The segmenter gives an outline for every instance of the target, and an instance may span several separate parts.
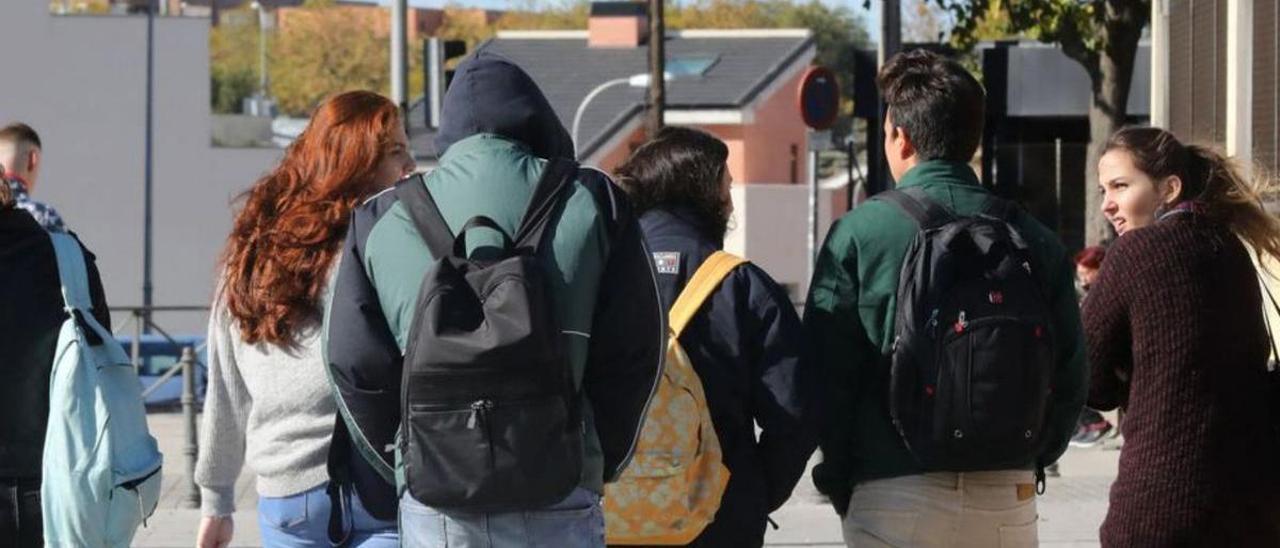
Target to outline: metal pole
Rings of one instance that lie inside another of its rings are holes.
[[[180,401],[183,409],[185,442],[184,449],[184,454],[186,458],[187,482],[187,493],[183,501],[183,508],[198,508],[200,504],[200,492],[194,478],[198,451],[197,430],[195,403],[195,362],[194,349],[188,346],[183,348],[181,360],[183,379],[183,389]]]
[[[901,9],[899,0],[881,0],[881,12],[880,17],[881,29],[881,38],[877,56],[878,67],[883,67],[891,57],[901,50]],[[891,187],[892,175],[884,155],[886,151],[880,150],[874,158],[868,157],[868,164],[876,166],[877,179],[875,183],[877,191]],[[887,114],[882,96],[879,98],[878,115],[874,121],[876,127],[868,133],[874,136],[874,142],[883,143],[885,138],[883,128]]]
[[[266,35],[267,25],[267,17],[265,11],[265,7],[259,1],[258,5],[259,37],[259,69],[260,73],[259,90],[259,94],[261,98],[267,97],[269,84],[268,80],[267,65],[267,39]]]
[[[155,0],[150,0],[148,4],[147,17],[147,39],[145,109],[145,151],[144,184],[144,252],[143,279],[143,332],[150,333],[150,327],[153,286],[152,272],[153,266],[153,202],[152,198],[153,188],[153,103],[154,81],[154,36]]]
[[[140,371],[140,339],[143,333],[143,318],[141,314],[141,310],[133,310],[134,330],[134,334],[131,346],[131,360],[135,370],[135,375]]]
[[[391,5],[391,41],[390,45],[391,95],[393,102],[400,107],[402,113],[408,113],[407,66],[407,26],[406,22],[407,14],[407,0],[392,0]]]
[[[881,0],[881,41],[878,53],[878,62],[881,67],[895,54],[901,49],[901,13],[899,0]]]
[[[571,138],[573,142],[576,156],[581,148],[579,144],[579,131],[582,118],[589,103],[597,96],[604,91],[612,87],[630,82],[630,78],[619,78],[602,83],[590,92],[588,94],[579,105],[575,113],[571,126]]]
[[[854,186],[854,165],[856,161],[854,156],[856,153],[855,142],[852,136],[852,130],[851,135],[846,140],[846,174],[847,178],[846,189],[846,211],[851,211],[853,207],[855,189]]]
[[[1061,233],[1063,223],[1062,192],[1062,138],[1055,138],[1055,199],[1057,227],[1057,232]]]
[[[650,28],[648,54],[649,58],[649,71],[650,77],[645,126],[647,138],[653,139],[665,124],[665,37],[664,0],[649,0],[649,16]]]
[[[426,108],[429,127],[438,129],[443,96],[445,90],[444,80],[445,70],[443,64],[443,42],[437,37],[428,38],[425,64],[427,73],[425,94],[427,98]]]
[[[812,144],[816,134],[812,130],[809,134],[810,146],[808,152],[807,174],[809,189],[808,204],[809,210],[808,259],[808,279],[812,280],[816,264],[818,249],[819,216],[818,205],[818,176],[817,172],[818,156],[818,149]]]

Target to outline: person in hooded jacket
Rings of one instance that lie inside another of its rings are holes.
[[[762,546],[769,513],[779,508],[790,496],[816,446],[818,433],[814,407],[818,397],[820,377],[805,359],[803,327],[784,289],[758,266],[745,262],[728,275],[714,294],[706,300],[679,338],[701,381],[730,478],[714,520],[690,546],[747,548]],[[640,222],[654,258],[664,309],[669,309],[702,263],[722,246],[733,209],[730,193],[732,179],[726,163],[729,150],[721,140],[700,130],[669,126],[635,151],[614,173],[641,215]]]
[[[582,471],[579,485],[566,498],[550,506],[498,513],[464,512],[424,506],[408,492],[396,500],[396,443],[400,420],[403,357],[424,275],[435,262],[397,192],[385,192],[369,200],[353,214],[326,322],[326,356],[341,414],[331,453],[331,476],[347,477],[367,508],[376,515],[395,515],[398,501],[403,546],[603,546],[604,524],[600,501],[604,483],[615,479],[631,457],[646,407],[659,377],[665,346],[665,323],[654,275],[636,217],[625,194],[598,170],[579,169],[564,192],[546,230],[545,248],[539,253],[583,410]],[[490,216],[506,233],[515,234],[534,189],[553,158],[574,158],[573,143],[535,82],[514,63],[482,48],[460,65],[444,99],[437,144],[440,165],[423,179],[447,224],[456,235],[474,215]],[[468,231],[467,254],[501,245],[495,230]],[[399,184],[422,184],[416,177]]]

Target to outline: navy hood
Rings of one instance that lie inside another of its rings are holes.
[[[574,158],[574,147],[571,138],[540,89],[528,74],[510,60],[481,48],[473,56],[459,65],[444,97],[441,112],[441,123],[435,143],[438,156],[442,157],[453,144],[476,134],[487,133],[500,135],[524,144],[536,155],[543,158]]]

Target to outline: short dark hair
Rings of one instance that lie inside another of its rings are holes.
[[[723,199],[721,184],[729,150],[723,141],[704,131],[683,127],[665,127],[654,138],[637,148],[628,159],[614,170],[619,184],[627,191],[637,212],[663,207],[688,209],[698,217],[696,221],[705,235],[716,240],[722,240],[728,228],[730,211]]]
[[[33,145],[37,148],[43,148],[38,133],[26,123],[16,122],[8,125],[0,129],[0,141],[8,141],[18,143],[24,143]]]
[[[944,160],[967,162],[972,159],[981,141],[985,114],[985,93],[980,83],[960,64],[930,51],[919,49],[897,54],[887,62],[878,75],[877,82],[894,126],[905,129],[921,160]]]

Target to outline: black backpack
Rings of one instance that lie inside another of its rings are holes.
[[[519,231],[513,237],[487,216],[472,217],[454,237],[420,176],[398,184],[396,192],[437,262],[424,276],[406,346],[402,390],[402,425],[399,444],[407,488],[413,498],[430,507],[483,512],[521,511],[546,506],[565,498],[580,481],[583,455],[582,419],[570,363],[564,351],[553,302],[538,255],[548,225],[564,190],[577,175],[577,164],[567,160],[551,160],[534,192]],[[501,233],[504,244],[496,256],[468,260],[465,243],[466,232],[481,227]]]
[[[903,262],[897,294],[896,330],[889,367],[889,410],[898,432],[921,466],[929,470],[972,471],[1014,468],[1035,462],[1043,447],[1042,436],[1054,367],[1054,348],[1050,325],[1050,306],[1041,282],[1037,279],[1032,252],[1011,222],[1018,210],[1009,202],[992,196],[982,214],[964,217],[954,215],[917,188],[884,192],[875,198],[892,203],[912,218],[920,229]]]

